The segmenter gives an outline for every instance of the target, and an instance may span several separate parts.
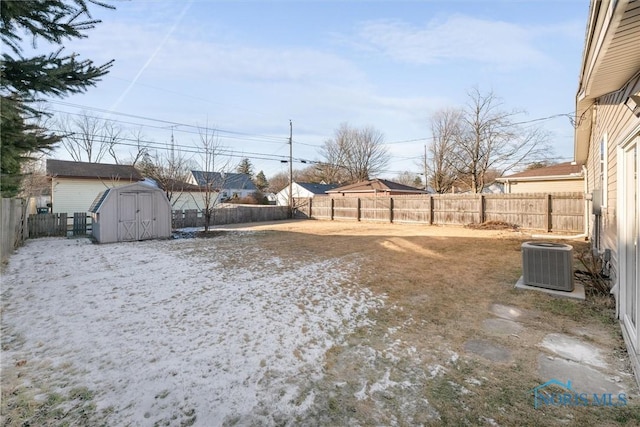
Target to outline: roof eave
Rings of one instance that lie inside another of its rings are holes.
[[[505,177],[496,178],[496,181],[501,182],[516,182],[539,181],[554,181],[577,180],[583,180],[583,175],[581,172],[580,174],[570,175],[559,175],[551,176],[553,175],[546,176],[524,177],[515,178]]]
[[[630,5],[630,0],[592,0],[585,39],[585,45],[580,71],[578,92],[576,96],[576,129],[574,139],[574,160],[578,163],[585,163],[587,159],[592,132],[593,106],[600,97],[620,89],[637,72],[637,68],[629,67],[617,70],[615,74],[611,76],[611,65],[623,61],[627,63],[637,63],[640,59],[640,45],[633,40],[640,40],[640,35],[636,34],[634,39],[627,43],[628,48],[620,49],[619,44],[616,39],[621,33],[628,32],[630,18],[632,26],[640,20],[640,16],[626,17],[625,25],[621,26]]]

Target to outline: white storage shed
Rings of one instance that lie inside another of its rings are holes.
[[[92,234],[99,243],[105,243],[143,240],[161,238],[167,238],[171,236],[171,206],[165,194],[161,189],[140,183],[135,183],[128,185],[107,189],[99,194],[94,201],[89,210],[92,216]]]

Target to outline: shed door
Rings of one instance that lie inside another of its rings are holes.
[[[134,192],[121,192],[119,195],[118,205],[119,212],[118,235],[118,241],[128,241],[137,240],[138,235],[137,204],[137,194]]]
[[[118,241],[131,241],[149,239],[156,237],[155,228],[155,222],[153,204],[153,194],[149,192],[122,192],[119,196],[119,214]]]
[[[138,240],[150,239],[156,237],[154,231],[153,193],[138,193]]]

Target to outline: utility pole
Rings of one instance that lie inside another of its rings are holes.
[[[293,174],[293,170],[292,147],[292,122],[290,119],[290,125],[289,146],[290,150],[289,151],[289,189],[288,194],[289,214],[289,218],[293,218],[293,198],[292,194]]]
[[[428,191],[428,179],[427,160],[427,146],[425,143],[424,148],[424,156],[423,163],[424,169],[425,185],[424,190],[427,191]]]

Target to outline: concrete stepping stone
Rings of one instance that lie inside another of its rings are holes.
[[[517,335],[523,330],[523,326],[517,322],[510,320],[499,318],[493,318],[489,319],[485,319],[483,322],[483,329],[488,332],[492,334],[504,336],[505,335]]]
[[[542,347],[566,359],[590,365],[599,368],[607,368],[608,366],[606,362],[602,357],[600,349],[593,345],[573,337],[563,334],[553,333],[545,336],[541,344]]]
[[[625,383],[621,382],[619,377],[606,374],[594,368],[581,363],[556,357],[551,357],[541,353],[538,358],[538,373],[543,382],[553,379],[555,379],[565,384],[569,379],[573,385],[574,391],[580,393],[612,393],[616,395],[625,391]]]
[[[530,317],[530,314],[521,309],[516,307],[499,304],[492,304],[490,308],[490,312],[496,316],[505,319],[515,321],[521,320],[527,317]]]
[[[464,345],[465,351],[472,353],[494,362],[509,362],[513,359],[510,350],[498,344],[487,340],[477,339],[468,340]]]

